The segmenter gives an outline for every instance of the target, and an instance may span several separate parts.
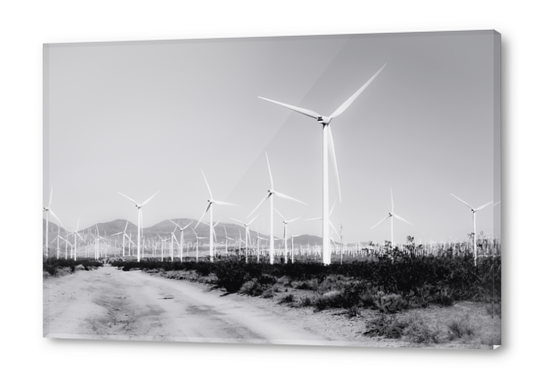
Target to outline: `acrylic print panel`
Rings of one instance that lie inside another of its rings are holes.
[[[501,344],[500,237],[500,35],[493,31],[452,32],[65,44],[44,45],[44,210],[43,215],[44,337],[60,338],[382,347],[488,349]]]

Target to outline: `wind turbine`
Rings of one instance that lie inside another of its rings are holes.
[[[78,219],[77,225],[75,231],[70,234],[74,235],[74,252],[73,254],[75,262],[77,259],[77,237],[78,237],[83,241],[84,241],[83,237],[79,234],[78,229],[79,231],[79,224],[80,220]]]
[[[49,223],[49,212],[57,219],[64,229],[64,226],[61,221],[56,215],[51,208],[53,191],[53,187],[51,187],[50,197],[48,205],[43,207],[43,210],[46,214],[46,218],[45,245],[45,254],[47,259],[48,257],[49,247],[48,243],[49,235],[48,237]]]
[[[248,250],[250,234],[249,233],[249,225],[255,221],[258,216],[257,214],[253,219],[247,222],[245,222],[232,218],[231,217],[232,220],[242,224],[245,228],[245,249],[246,247],[245,256],[245,260],[247,264],[248,262]]]
[[[176,238],[175,233],[177,229],[177,225],[174,230],[171,232],[170,243],[170,252],[171,262],[175,261],[174,260],[174,241],[177,242],[177,246],[178,245],[178,241]]]
[[[148,203],[159,191],[157,191],[157,192],[141,204],[138,203],[134,200],[123,194],[119,192],[118,193],[122,196],[133,202],[138,211],[138,226],[137,247],[137,261],[140,262],[141,255],[140,254],[140,246],[141,238],[140,236],[143,222],[142,207]]]
[[[476,226],[476,212],[477,212],[485,208],[493,203],[493,201],[491,201],[477,208],[474,208],[469,204],[463,200],[456,196],[450,193],[450,195],[454,197],[461,202],[467,206],[471,211],[473,215],[473,225],[474,237],[473,241],[474,245],[474,263],[476,266],[477,260],[477,247]]]
[[[270,260],[270,264],[274,264],[274,249],[273,226],[273,213],[274,208],[273,203],[273,194],[281,198],[287,199],[298,202],[302,204],[307,205],[307,204],[301,201],[286,195],[274,190],[273,178],[268,157],[266,152],[267,165],[269,172],[271,187],[268,191],[268,193],[260,203],[256,207],[247,217],[248,218],[268,199],[270,199],[270,239],[269,248]]]
[[[170,222],[171,222],[179,228],[181,232],[180,243],[180,247],[179,256],[181,263],[183,260],[183,254],[184,236],[184,230],[189,227],[192,223],[192,221],[183,227],[182,227],[173,221],[171,219]]]
[[[198,262],[199,258],[199,239],[202,239],[206,237],[198,237],[198,236],[194,228],[191,227],[196,237],[196,262]],[[212,240],[212,235],[211,238]]]
[[[349,98],[336,110],[329,117],[321,115],[313,111],[290,105],[262,97],[258,98],[277,104],[314,119],[322,125],[323,133],[323,206],[322,213],[323,223],[322,227],[323,249],[323,264],[331,264],[331,258],[329,240],[329,191],[328,168],[328,153],[330,153],[336,177],[340,200],[341,202],[341,192],[334,145],[330,125],[332,120],[342,114],[367,87],[386,66],[385,64],[356,92]]]
[[[161,260],[163,263],[164,255],[164,244],[167,243],[168,239],[166,238],[162,238],[157,232],[156,234],[161,242]]]
[[[209,215],[209,226],[210,230],[209,239],[210,259],[212,263],[214,259],[213,242],[213,204],[222,205],[238,206],[238,205],[225,202],[221,201],[214,200],[212,193],[203,171],[202,172],[203,176],[209,192],[210,197],[211,198],[207,200],[208,202],[206,209],[198,222],[196,226],[197,227],[207,212],[210,210]]]
[[[235,242],[236,241],[235,239],[228,236],[226,227],[227,226],[223,225],[225,233],[225,244],[226,256],[228,253],[228,242],[226,241],[230,240]]]
[[[301,234],[297,234],[295,235],[291,235],[291,255],[292,263],[294,263],[294,238],[301,236]]]
[[[128,225],[129,221],[127,219],[124,231],[113,234],[112,236],[116,236],[117,235],[122,234],[123,238],[122,251],[123,251],[122,255],[125,256],[125,238],[131,239],[130,238],[126,233],[126,232]]]
[[[287,256],[287,230],[288,224],[293,222],[299,219],[300,217],[295,218],[290,220],[286,220],[284,216],[276,209],[274,210],[280,215],[283,220],[284,229],[283,233],[284,253],[285,259]]]
[[[411,225],[414,225],[402,217],[401,217],[395,213],[394,212],[394,207],[393,194],[391,189],[390,187],[391,199],[391,212],[389,212],[388,216],[387,216],[376,224],[370,229],[373,229],[381,223],[388,219],[389,217],[391,220],[391,243],[392,249],[394,245],[393,232],[393,218],[396,218],[402,221]]]

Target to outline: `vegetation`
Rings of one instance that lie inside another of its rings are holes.
[[[52,258],[43,258],[43,270],[46,275],[55,276],[60,276],[75,272],[78,269],[84,270],[88,271],[95,268],[100,267],[103,265],[101,262],[93,259],[80,259],[76,261],[72,259],[67,259],[51,257]]]
[[[318,263],[260,264],[250,262],[246,264],[243,258],[230,257],[212,263],[208,261],[164,262],[157,260],[134,261],[126,262],[121,260],[113,261],[112,265],[119,267],[126,271],[134,269],[173,271],[192,271],[201,277],[213,276],[213,284],[218,288],[222,288],[231,293],[238,292],[252,296],[260,296],[277,282],[285,288],[313,291],[316,295],[311,302],[317,309],[338,308],[350,309],[355,306],[376,309],[384,313],[396,313],[405,309],[424,308],[431,304],[449,306],[458,301],[480,301],[488,303],[500,303],[501,293],[500,279],[501,275],[501,266],[500,257],[482,258],[474,266],[472,256],[420,256],[395,250],[392,255],[379,256],[374,259],[355,262],[347,265],[333,264],[326,266]]]
[[[475,266],[472,254],[457,254],[419,255],[408,249],[390,249],[384,254],[374,255],[347,264],[333,263],[329,265],[313,262],[280,263],[272,265],[268,263],[245,262],[245,258],[232,256],[211,262],[206,260],[181,262],[177,261],[144,260],[140,262],[119,260],[111,261],[112,265],[126,271],[135,269],[157,273],[170,278],[203,282],[231,293],[275,299],[278,303],[293,307],[311,307],[316,312],[335,309],[352,318],[361,317],[365,323],[364,334],[371,337],[392,338],[418,344],[432,344],[442,342],[476,344],[500,344],[499,325],[498,319],[482,331],[478,330],[484,322],[479,314],[474,321],[465,314],[464,306],[451,309],[448,316],[441,319],[431,316],[431,310],[452,306],[457,303],[480,304],[482,310],[488,311],[485,317],[500,318],[501,288],[501,256],[479,258]]]

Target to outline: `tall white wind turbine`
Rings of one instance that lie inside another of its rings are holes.
[[[49,239],[48,233],[49,227],[49,213],[51,213],[59,222],[62,226],[64,228],[65,228],[61,221],[56,215],[51,208],[53,192],[53,186],[52,188],[51,186],[50,197],[48,205],[43,207],[43,211],[45,212],[46,216],[46,221],[45,242],[45,252],[46,258],[48,258],[49,248],[49,243],[48,239]]]
[[[309,117],[315,119],[318,123],[322,125],[323,131],[323,206],[322,213],[323,223],[322,227],[323,249],[323,264],[331,264],[331,258],[329,240],[329,191],[328,168],[328,154],[331,155],[332,162],[336,177],[340,202],[341,196],[340,184],[334,146],[330,125],[331,121],[345,111],[353,102],[368,86],[384,68],[385,64],[356,92],[349,98],[336,110],[329,117],[321,115],[313,111],[290,105],[262,97],[259,98],[285,107]]]
[[[477,246],[476,225],[476,212],[477,212],[485,208],[493,203],[493,201],[491,201],[477,208],[472,207],[472,206],[463,200],[456,196],[450,193],[450,195],[454,197],[461,202],[467,206],[471,211],[473,215],[473,227],[474,237],[473,241],[474,247],[474,263],[476,266],[477,260]]]
[[[271,187],[268,191],[268,193],[260,203],[256,207],[247,217],[248,218],[268,199],[270,199],[270,241],[269,246],[270,264],[274,264],[274,249],[273,226],[273,215],[274,211],[273,200],[273,194],[281,198],[287,199],[298,202],[302,204],[307,205],[307,204],[301,201],[286,195],[274,190],[273,178],[268,157],[266,152],[266,157],[270,179]]]
[[[140,262],[141,255],[140,253],[141,231],[143,222],[142,207],[148,203],[159,191],[157,191],[157,192],[141,204],[138,203],[134,200],[123,194],[119,192],[118,193],[122,196],[133,202],[138,211],[138,226],[137,247],[137,261]]]
[[[195,228],[197,227],[207,212],[210,210],[209,215],[209,226],[210,230],[209,235],[209,243],[210,259],[211,263],[214,259],[213,240],[213,204],[221,205],[238,206],[238,205],[216,200],[214,199],[209,185],[202,170],[202,174],[209,192],[210,198],[207,200],[208,204],[204,212],[200,218]]]
[[[391,219],[391,245],[393,248],[394,244],[393,221],[394,217],[402,221],[411,225],[413,225],[412,223],[401,217],[394,212],[394,207],[393,194],[391,189],[390,187],[391,199],[391,210],[387,216],[376,224],[370,229],[373,229],[380,224],[389,218]]]

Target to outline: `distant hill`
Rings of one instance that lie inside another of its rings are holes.
[[[79,230],[79,234],[88,241],[91,236],[95,236],[97,227],[100,236],[109,238],[114,234],[124,231],[127,222],[128,224],[126,231],[131,236],[133,241],[137,234],[137,225],[124,219],[117,219],[112,221],[95,224],[86,228]],[[245,240],[245,227],[239,224],[233,223],[220,223],[215,227],[216,241],[223,244],[227,237],[236,241],[228,240],[228,244],[233,245],[241,238],[243,245]],[[164,220],[152,226],[147,227],[143,229],[143,234],[144,238],[158,239],[157,235],[163,238],[170,238],[173,230],[178,240],[180,237],[180,232],[176,226],[169,220]],[[184,232],[184,238],[185,242],[196,242],[196,236],[192,228],[196,228],[197,220],[185,218],[177,218],[171,220],[183,227],[190,225]],[[321,237],[306,234],[294,238],[295,245],[321,245],[322,241]],[[197,227],[196,232],[198,237],[203,237],[201,244],[207,244],[209,240],[209,226],[202,222]],[[56,236],[59,229],[61,234],[66,232],[64,228],[60,227],[49,220],[49,241],[52,241]],[[254,244],[257,242],[257,231],[250,230],[250,238]],[[276,246],[282,246],[281,230],[275,241]],[[264,234],[258,234],[263,238],[268,240],[259,242],[263,245],[268,245],[269,236]],[[45,234],[45,219],[43,225],[43,230]],[[291,244],[291,238],[289,238],[287,243]]]
[[[49,242],[51,243],[52,240],[57,236],[60,231],[61,234],[65,234],[65,229],[62,227],[49,220]],[[42,231],[43,241],[43,246],[45,243],[45,235],[47,226],[46,225],[46,221],[47,220],[43,219],[43,227]]]

